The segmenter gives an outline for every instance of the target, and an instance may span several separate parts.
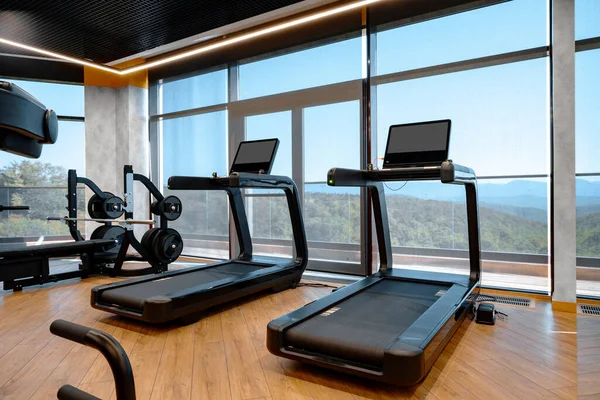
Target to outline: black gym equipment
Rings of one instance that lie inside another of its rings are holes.
[[[144,277],[93,288],[91,301],[94,308],[150,323],[162,323],[173,320],[186,324],[201,318],[209,309],[235,299],[266,289],[283,290],[298,285],[307,263],[307,245],[297,187],[289,177],[246,172],[242,173],[234,172],[224,177],[180,177],[174,176],[169,179],[169,190],[222,190],[227,193],[236,230],[240,251],[239,256],[228,261],[168,272],[156,277]],[[295,251],[294,258],[253,256],[252,243],[242,195],[242,188],[273,189],[284,190],[291,219]],[[233,171],[244,167],[234,164]],[[248,160],[258,163],[263,160]],[[240,148],[246,144],[251,142],[244,142]],[[155,236],[148,231],[150,237]]]
[[[63,320],[55,320],[50,326],[50,331],[52,334],[97,350],[102,354],[108,363],[111,369],[115,383],[115,392],[117,400],[136,400],[136,395],[134,377],[131,365],[128,357],[124,349],[115,338],[104,332],[84,326],[76,324]],[[60,400],[100,400],[100,399],[70,385],[64,385],[58,390],[57,397]]]
[[[101,226],[102,231],[95,232],[98,237],[117,237],[122,238],[118,251],[111,258],[113,267],[105,266],[105,271],[111,276],[135,276],[166,272],[169,264],[177,260],[183,250],[183,240],[176,230],[168,227],[168,222],[178,219],[182,212],[182,205],[180,200],[174,196],[164,197],[158,189],[146,176],[134,173],[132,165],[124,165],[124,199],[122,205],[126,221],[133,219],[134,193],[134,182],[140,182],[156,200],[152,203],[151,212],[159,218],[158,226],[150,229],[145,233],[139,242],[135,236],[133,224],[128,224],[123,227],[112,226],[111,229]],[[143,261],[149,263],[149,268],[123,269],[125,261]],[[127,254],[130,245],[138,252],[139,256]]]
[[[42,145],[55,143],[58,136],[58,119],[55,112],[48,109],[33,96],[16,85],[5,81],[0,81],[0,150],[9,152],[29,158],[39,158],[42,151]]]
[[[403,386],[415,384],[423,379],[465,317],[472,312],[479,289],[481,268],[476,175],[470,168],[445,161],[435,166],[407,166],[400,168],[377,170],[354,170],[335,168],[328,172],[329,186],[366,187],[371,195],[380,261],[379,271],[372,275],[288,314],[270,322],[267,331],[267,347],[272,354],[375,380]],[[446,184],[459,184],[465,186],[468,225],[470,267],[469,275],[432,272],[394,268],[383,181],[438,180]]]
[[[0,212],[7,211],[25,211],[29,210],[29,206],[6,206],[0,205]]]
[[[117,237],[95,237],[91,240],[85,240],[77,227],[76,221],[67,221],[69,231],[75,242],[47,244],[34,246],[3,247],[0,251],[0,281],[3,281],[3,289],[18,291],[24,287],[75,278],[83,278],[102,273],[106,263],[107,256],[113,253],[115,248],[119,247],[122,239]],[[68,217],[77,218],[77,184],[83,184],[91,190],[97,198],[110,199],[93,181],[83,177],[78,177],[75,170],[68,170],[67,205]],[[50,274],[50,258],[80,256],[81,264],[78,270],[54,274]]]
[[[131,165],[124,165],[124,200],[108,192],[103,192],[87,178],[77,178],[74,182],[71,177],[75,175],[75,171],[69,171],[70,177],[69,186],[69,217],[49,217],[48,220],[57,220],[66,222],[69,226],[72,235],[75,240],[83,240],[82,236],[77,229],[77,221],[91,221],[105,224],[93,230],[90,239],[101,239],[115,241],[116,246],[95,257],[102,261],[101,269],[103,273],[113,277],[120,276],[137,276],[163,272],[168,269],[168,265],[176,260],[183,250],[183,240],[177,231],[168,227],[168,221],[174,221],[181,215],[182,209],[181,201],[175,196],[164,197],[152,182],[145,176],[134,173]],[[134,185],[136,181],[141,182],[155,199],[151,208],[152,213],[159,217],[159,226],[153,228],[146,232],[139,242],[134,234],[134,224],[147,224],[156,225],[152,220],[133,220],[134,194]],[[77,218],[76,213],[77,209],[76,190],[71,190],[78,183],[82,183],[88,186],[94,193],[89,200],[87,208],[88,212],[92,218]],[[150,264],[147,268],[124,269],[123,264],[128,261],[138,261]],[[130,247],[134,248],[139,255],[127,254]],[[115,220],[124,215],[125,220]],[[123,224],[119,226],[113,224]]]

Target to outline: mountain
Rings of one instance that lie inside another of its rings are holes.
[[[584,257],[600,257],[600,212],[598,213],[577,217],[577,255]]]

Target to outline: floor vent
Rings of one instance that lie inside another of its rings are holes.
[[[580,304],[579,306],[580,312],[581,314],[588,315],[600,316],[600,306],[585,304]]]
[[[506,305],[522,307],[533,308],[535,307],[535,303],[530,299],[526,298],[509,296],[493,295],[487,295],[481,294],[477,297],[479,302],[487,302],[498,303]]]

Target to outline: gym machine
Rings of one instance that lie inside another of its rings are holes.
[[[33,96],[18,86],[6,81],[0,81],[0,150],[30,158],[39,158],[41,154],[43,145],[55,143],[58,137],[58,118],[55,112],[47,108]]]
[[[401,386],[414,385],[423,379],[467,315],[471,314],[478,295],[481,272],[481,260],[476,176],[473,170],[447,160],[450,125],[449,120],[391,126],[382,170],[373,169],[357,170],[334,168],[328,172],[327,180],[328,186],[363,187],[368,190],[372,201],[380,264],[378,272],[270,322],[267,329],[267,348],[272,354],[358,376]],[[470,268],[468,274],[447,273],[398,268],[393,268],[393,257],[384,188],[385,181],[437,180],[444,184],[461,185],[465,188],[467,217]]]
[[[84,239],[77,228],[77,221],[97,222],[105,224],[93,230],[90,240],[115,240],[116,246],[96,257],[103,261],[102,272],[112,276],[136,276],[163,272],[167,270],[169,265],[179,257],[183,249],[183,240],[176,230],[168,227],[168,222],[177,220],[181,216],[182,206],[180,199],[175,196],[164,196],[147,177],[134,173],[132,165],[124,165],[124,191],[122,199],[108,192],[103,192],[87,178],[76,178],[76,171],[69,171],[68,217],[48,217],[49,221],[62,221],[68,224],[72,236],[76,241]],[[157,225],[154,220],[133,220],[134,202],[134,185],[136,181],[142,183],[155,199],[150,208],[152,214],[159,218],[158,225],[148,230],[139,242],[134,234],[134,226],[138,224]],[[94,193],[88,202],[87,211],[91,218],[77,218],[77,197],[76,186],[79,182],[89,187]],[[122,269],[125,261],[143,261],[150,264],[148,268],[130,269]],[[139,255],[127,254],[130,247],[136,250]],[[124,220],[117,219],[124,215]]]
[[[295,287],[300,280],[308,261],[306,239],[297,186],[289,177],[269,175],[278,145],[278,139],[241,142],[228,176],[196,177],[173,176],[169,178],[169,190],[201,190],[224,191],[228,196],[231,211],[236,230],[240,251],[238,256],[230,260],[169,272],[156,276],[140,278],[99,286],[92,289],[92,306],[97,309],[150,323],[162,323],[175,320],[183,324],[192,323],[205,315],[210,310],[224,303],[267,289],[278,291]],[[258,256],[254,254],[248,221],[241,189],[279,190],[284,192],[288,205],[294,241],[295,257]]]
[[[104,332],[60,319],[54,321],[50,326],[50,331],[52,334],[97,350],[102,354],[108,363],[111,369],[115,383],[115,392],[117,400],[136,400],[136,395],[134,377],[130,361],[125,351],[118,341],[110,335]],[[58,390],[57,397],[60,400],[100,400],[100,399],[70,385],[64,385]]]
[[[34,246],[13,246],[0,250],[0,279],[3,283],[4,290],[20,291],[24,287],[75,278],[85,278],[92,275],[105,274],[111,276],[132,276],[165,271],[169,263],[177,259],[183,248],[182,240],[178,232],[168,227],[166,222],[177,219],[181,214],[182,209],[180,200],[173,196],[164,198],[158,190],[145,176],[134,174],[131,166],[125,166],[125,200],[102,190],[88,178],[78,177],[75,170],[68,170],[67,207],[68,215],[64,217],[48,217],[48,221],[61,221],[67,224],[75,242],[46,244]],[[151,208],[154,214],[160,216],[160,227],[150,229],[139,243],[133,233],[133,226],[138,224],[155,225],[154,220],[133,220],[133,185],[134,181],[141,181],[156,199]],[[81,260],[78,270],[52,274],[50,272],[50,258],[79,256]],[[78,197],[77,192],[77,184],[83,184],[93,192],[86,209],[92,218],[77,218]],[[78,221],[87,221],[103,223],[91,234],[90,240],[86,240],[76,226]],[[125,261],[144,261],[149,263],[151,267],[129,270],[121,268]],[[130,245],[139,252],[139,256],[126,254]],[[124,215],[125,219],[117,220]]]

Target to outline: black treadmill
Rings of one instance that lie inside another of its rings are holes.
[[[169,178],[168,185],[170,190],[222,190],[227,192],[241,252],[237,257],[228,261],[168,272],[155,276],[139,278],[92,288],[91,303],[94,308],[150,323],[162,323],[174,320],[184,323],[190,323],[202,317],[208,309],[224,303],[265,289],[282,290],[293,287],[299,282],[307,264],[307,244],[297,187],[289,177],[269,175],[278,144],[278,139],[243,142],[239,147],[229,175],[224,177],[192,177],[174,176]],[[291,258],[253,256],[252,242],[242,195],[242,188],[281,190],[285,193],[291,220],[295,250],[295,256]]]
[[[335,168],[328,171],[328,185],[335,186],[367,187],[372,201],[380,260],[380,270],[372,275],[270,322],[267,331],[267,348],[275,355],[375,380],[402,386],[415,384],[423,379],[467,314],[471,313],[478,293],[481,269],[476,176],[472,169],[447,161],[439,163],[428,162],[421,166],[414,166],[412,161],[394,168],[379,170],[354,170]],[[443,183],[464,185],[466,192],[470,263],[469,275],[450,274],[394,268],[383,181],[439,180]],[[396,164],[389,151],[391,147],[389,141],[384,165]],[[425,140],[422,145],[430,145],[432,140]],[[400,159],[412,159],[412,155]]]

